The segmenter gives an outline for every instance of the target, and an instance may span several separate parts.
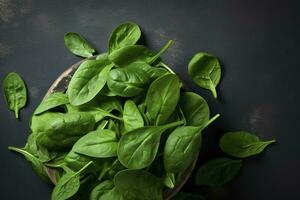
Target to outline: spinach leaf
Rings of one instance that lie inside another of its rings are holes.
[[[220,64],[217,58],[210,54],[202,52],[195,54],[189,63],[188,68],[188,72],[189,74],[197,85],[203,88],[210,90],[215,98],[217,98],[216,86],[217,86],[220,80],[221,76],[221,69]]]
[[[142,68],[144,63],[142,62],[134,62],[123,68],[117,68],[110,71],[107,83],[108,86],[111,91],[116,94],[123,97],[132,97],[137,95],[146,90],[147,87],[150,83],[150,77]]]
[[[171,199],[174,200],[204,200],[207,199],[202,196],[197,194],[188,193],[180,192],[176,194],[174,198]]]
[[[80,186],[80,174],[93,162],[90,162],[87,164],[81,169],[77,172],[70,171],[63,175],[54,188],[54,189],[51,196],[51,200],[64,200],[68,199],[74,195],[75,195],[78,190]]]
[[[133,45],[138,41],[141,35],[141,31],[138,25],[134,23],[132,23],[128,22],[130,23],[125,23],[118,26],[112,33],[109,39],[109,51],[110,53],[113,51],[126,46]]]
[[[117,155],[117,147],[118,143],[117,142],[116,133],[110,130],[103,129],[105,130],[99,130],[91,132],[86,135],[82,137],[74,144],[73,149],[75,152],[92,157],[99,158],[103,158],[112,157]]]
[[[142,116],[139,111],[139,110],[136,105],[132,100],[128,100],[125,102],[123,116],[124,124],[124,128],[126,132],[139,128],[144,126],[144,121]]]
[[[27,151],[23,149],[14,147],[8,147],[9,150],[17,152],[23,155],[25,158],[31,165],[33,169],[42,179],[47,181],[48,183],[49,181],[49,179],[44,169],[44,166],[42,162],[37,158],[33,155]]]
[[[71,147],[79,138],[81,136],[93,130],[95,122],[93,116],[88,113],[77,112],[75,113],[45,113],[37,116],[33,116],[31,122],[31,130],[38,135],[36,140],[38,144],[43,146],[51,150],[62,150]]]
[[[68,96],[65,94],[61,92],[55,92],[51,94],[47,97],[47,98],[43,100],[39,106],[38,106],[34,112],[34,115],[37,115],[49,110],[56,107],[69,103]]]
[[[163,199],[162,194],[162,185],[160,179],[153,175],[145,171],[141,170],[123,170],[116,174],[115,178],[114,176],[114,181],[116,189],[121,192],[121,193],[124,197],[124,199],[147,200],[161,200]]]
[[[148,90],[145,102],[147,107],[147,111],[149,112],[151,119],[152,123],[156,125],[160,125],[165,123],[175,110],[179,99],[180,94],[180,90],[181,84],[177,76],[173,74],[168,74],[166,75],[161,77],[152,82]]]
[[[64,39],[65,44],[68,49],[74,54],[78,56],[85,57],[91,57],[95,51],[95,49],[81,36],[77,33],[71,32],[69,32],[65,34]]]
[[[114,184],[113,181],[109,180],[105,180],[107,181],[104,181],[97,185],[92,191],[90,195],[90,200],[99,200],[102,195],[110,191],[110,190],[114,188]]]
[[[100,91],[104,86],[106,82],[107,77],[110,70],[113,66],[108,60],[87,60],[81,64],[72,77],[68,87],[67,93],[71,104],[76,106],[81,105],[88,102],[94,98]]]
[[[232,156],[240,158],[244,158],[258,154],[262,152],[268,145],[273,143],[277,140],[262,141],[256,136],[250,133],[242,131],[238,131],[240,132],[229,132],[225,134],[221,137],[220,144],[220,148],[226,153]]]
[[[96,58],[96,60],[107,60],[108,58],[108,53],[104,52],[106,53],[103,53],[99,54]]]
[[[173,189],[175,187],[176,183],[175,174],[173,173],[165,173],[163,177],[163,182],[165,186],[171,189]]]
[[[227,158],[223,157],[225,158],[218,158],[211,160],[207,162],[202,166],[200,168],[197,172],[196,177],[196,184],[201,185],[206,185],[214,187],[219,186],[221,186],[227,183],[233,179],[239,172],[242,166],[242,161],[240,160],[234,160]]]
[[[96,130],[98,130],[103,129],[101,130],[105,129],[105,128],[108,124],[109,121],[107,120],[102,120],[98,125]]]
[[[121,48],[114,51],[109,55],[109,59],[116,65],[120,67],[126,66],[131,63],[138,61],[142,61],[147,63],[150,64],[156,61],[169,47],[169,46],[174,42],[170,40],[165,46],[163,46],[161,50],[156,54],[149,51],[145,46],[141,45],[136,45],[126,46]]]
[[[201,131],[211,123],[216,120],[220,116],[217,114],[208,121],[207,123],[200,127],[188,126],[177,127],[169,136],[166,142],[163,155],[164,161],[164,165],[167,172],[178,173],[186,170],[192,163],[195,160],[200,149],[202,140]]]
[[[180,95],[179,105],[185,117],[188,126],[201,126],[207,122],[208,122],[210,114],[209,108],[207,102],[199,95],[195,93],[191,92],[185,92]]]
[[[3,82],[4,95],[8,106],[10,110],[15,112],[15,118],[19,119],[19,110],[25,106],[27,101],[27,93],[25,84],[21,77],[16,73],[14,72],[10,72],[5,78]]]
[[[97,162],[95,159],[88,156],[83,155],[76,153],[73,149],[65,156],[64,161],[65,162],[67,167],[74,171],[78,171],[79,170],[87,164],[92,161],[94,161],[92,165],[88,167],[87,171],[96,171],[94,170],[98,168]]]
[[[154,160],[156,156],[159,146],[161,135],[165,130],[181,125],[182,123],[180,120],[179,122],[175,122],[161,126],[147,126],[132,130],[132,131],[128,132],[122,136],[119,142],[118,147],[118,157],[120,162],[125,166],[130,169],[141,169],[146,167],[150,165]]]

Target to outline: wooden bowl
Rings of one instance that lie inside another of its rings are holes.
[[[59,76],[53,83],[47,92],[44,97],[45,98],[50,94],[54,92],[65,92],[73,75],[80,65],[80,64],[86,60],[92,60],[96,58],[96,56],[94,56],[80,61],[72,65]],[[197,160],[196,158],[195,160],[191,166],[185,171],[176,185],[173,189],[169,189],[165,190],[163,196],[164,196],[164,200],[170,200],[184,185],[191,175],[193,170],[195,167]],[[50,179],[53,183],[56,183],[55,176],[55,169],[47,167],[45,167],[45,169]]]

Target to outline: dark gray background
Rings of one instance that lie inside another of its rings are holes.
[[[66,68],[80,59],[68,52],[63,43],[63,34],[71,30],[82,34],[101,52],[106,51],[108,37],[111,30],[121,22],[134,21],[140,25],[150,48],[157,50],[169,39],[173,39],[175,43],[164,56],[170,66],[187,82],[191,89],[203,95],[211,105],[212,113],[221,112],[222,118],[205,132],[204,149],[201,154],[199,164],[205,160],[218,155],[216,139],[226,130],[246,130],[254,132],[265,139],[276,138],[278,142],[261,155],[245,160],[245,165],[240,176],[229,186],[215,190],[214,194],[228,196],[228,199],[244,200],[289,199],[300,199],[299,180],[300,163],[299,158],[299,127],[300,123],[299,100],[299,63],[300,29],[299,4],[292,1],[263,0],[251,1],[232,0],[154,1],[147,0],[125,1],[110,0],[76,1],[0,0],[0,76],[1,86],[5,75],[12,71],[18,72],[26,81],[29,91],[29,102],[26,108],[21,111],[21,120],[15,120],[13,113],[7,110],[1,89],[0,108],[0,119],[1,199],[17,200],[22,199],[38,200],[49,199],[51,186],[44,183],[33,173],[30,167],[21,156],[17,156],[7,150],[7,145],[23,146],[29,133],[28,122],[31,114],[51,84]],[[207,51],[219,57],[222,63],[223,76],[218,90],[220,98],[215,101],[209,92],[197,88],[187,75],[187,63],[196,51]],[[193,179],[184,187],[184,191],[208,192],[206,188],[200,188],[193,185]]]

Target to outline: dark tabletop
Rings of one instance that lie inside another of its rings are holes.
[[[164,56],[167,62],[193,90],[204,96],[210,104],[212,113],[220,113],[223,117],[205,132],[203,150],[200,155],[198,166],[205,160],[220,155],[216,141],[223,132],[231,130],[247,130],[255,133],[264,139],[277,139],[277,144],[271,146],[263,154],[245,160],[241,175],[230,185],[215,189],[213,193],[221,199],[254,200],[300,199],[299,181],[300,177],[299,142],[300,138],[299,81],[300,66],[299,62],[300,28],[299,3],[291,1],[265,0],[246,1],[236,0],[203,0],[169,1],[137,0],[133,1],[101,0],[86,1],[51,0],[47,1],[35,0],[0,0],[0,75],[1,87],[5,75],[12,71],[18,72],[25,80],[29,90],[29,102],[26,108],[21,111],[21,120],[15,120],[12,112],[8,111],[1,90],[0,107],[0,139],[1,199],[10,200],[28,199],[33,200],[49,199],[52,186],[41,181],[33,172],[23,158],[7,151],[7,145],[23,146],[30,131],[28,124],[31,114],[51,84],[66,68],[80,59],[68,52],[63,43],[63,35],[70,30],[84,35],[100,52],[106,51],[108,37],[111,30],[121,22],[133,21],[140,25],[144,33],[147,44],[152,50],[157,50],[169,39],[173,39],[175,43]],[[215,101],[209,92],[197,88],[187,74],[187,64],[193,54],[199,51],[206,51],[218,56],[222,63],[223,76],[218,91],[220,98]],[[188,192],[207,192],[207,188],[195,187],[193,177],[183,189]]]

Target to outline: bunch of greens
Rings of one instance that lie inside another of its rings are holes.
[[[66,33],[65,38],[65,43],[69,50],[76,55],[86,58],[75,72],[65,92],[55,92],[46,97],[35,110],[30,123],[31,133],[24,148],[9,147],[9,149],[21,153],[31,164],[33,168],[40,177],[55,184],[51,200],[75,199],[108,200],[158,200],[163,199],[163,194],[165,190],[174,188],[185,175],[187,170],[197,159],[198,153],[201,147],[202,133],[206,127],[219,117],[219,113],[210,118],[209,106],[202,97],[195,93],[183,90],[181,80],[163,61],[160,56],[168,49],[172,41],[167,42],[157,53],[151,51],[143,45],[137,44],[141,35],[140,27],[133,23],[124,23],[117,27],[110,36],[108,46],[108,52],[93,56],[96,51],[83,37],[76,33]],[[188,70],[195,83],[201,87],[210,90],[215,98],[217,97],[216,88],[221,76],[221,68],[217,58],[207,53],[197,53],[189,63]],[[235,175],[241,165],[241,161],[222,158],[208,163],[200,169],[197,181],[201,184],[215,185],[227,182]],[[242,133],[228,133],[221,140],[221,148],[230,155],[241,157],[245,157],[259,153],[271,142],[262,142],[255,136]],[[16,83],[20,80],[17,76],[11,80],[19,86],[9,92],[12,85],[8,80],[5,89],[7,98],[11,109],[17,113],[26,101],[23,88],[24,84]]]

